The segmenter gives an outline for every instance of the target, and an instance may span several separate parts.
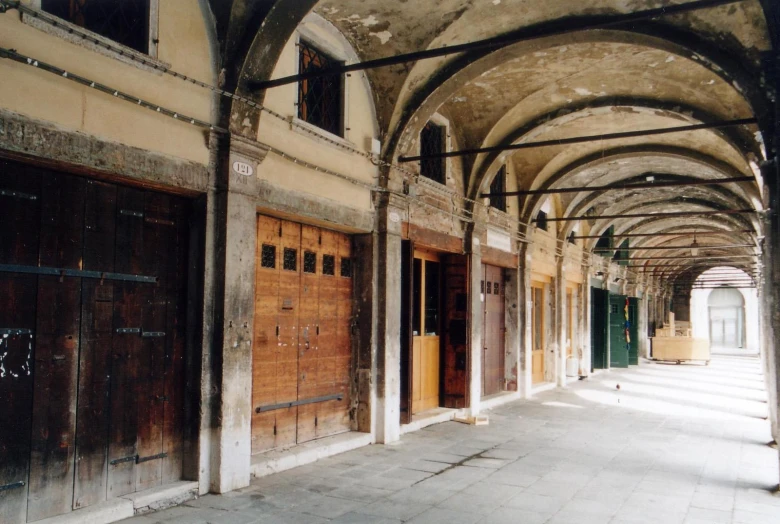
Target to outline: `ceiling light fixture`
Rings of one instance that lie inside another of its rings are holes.
[[[698,256],[699,254],[699,246],[696,240],[695,231],[694,232],[693,241],[691,245],[691,255],[694,256]]]

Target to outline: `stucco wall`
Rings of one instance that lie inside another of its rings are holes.
[[[55,123],[68,129],[80,131],[108,140],[205,164],[208,160],[208,149],[203,130],[159,114],[34,67],[7,60],[0,60],[0,106],[26,116]],[[18,52],[189,116],[209,122],[212,102],[210,92],[170,76],[131,65],[25,23],[17,10],[11,10],[0,16],[0,46],[14,49]],[[190,0],[165,0],[160,2],[158,59],[180,73],[211,84],[213,76],[204,20],[198,3]]]

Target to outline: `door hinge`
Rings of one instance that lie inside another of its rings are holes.
[[[166,452],[162,452],[164,453],[161,453],[145,457],[136,457],[136,463],[138,464],[154,460],[165,458],[168,456]]]
[[[25,481],[18,481],[13,483],[2,485],[0,485],[0,492],[17,488],[23,487],[26,485]]]

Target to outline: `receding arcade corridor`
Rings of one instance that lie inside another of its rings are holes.
[[[757,358],[718,356],[708,365],[665,365],[643,361],[639,367],[600,373],[562,389],[552,390],[489,412],[489,426],[469,426],[450,421],[406,435],[396,444],[369,446],[282,473],[254,480],[250,487],[219,496],[208,495],[181,506],[124,521],[128,524],[179,523],[376,523],[406,522],[443,523],[659,523],[780,523],[780,497],[770,494],[778,477],[776,451],[766,445],[771,439],[760,363]]]

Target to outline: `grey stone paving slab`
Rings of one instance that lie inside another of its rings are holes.
[[[452,422],[435,425],[405,436],[399,444],[370,446],[275,475],[253,480],[249,487],[219,496],[209,495],[177,507],[127,520],[127,524],[281,524],[437,522],[448,524],[468,523],[579,524],[780,524],[780,497],[769,493],[778,483],[777,451],[765,445],[771,439],[766,414],[758,360],[737,357],[717,357],[710,366],[666,366],[648,363],[626,370],[613,370],[570,385],[567,389],[544,392],[529,400],[516,402],[490,411],[490,425],[477,427]],[[623,385],[617,394],[615,383]]]

